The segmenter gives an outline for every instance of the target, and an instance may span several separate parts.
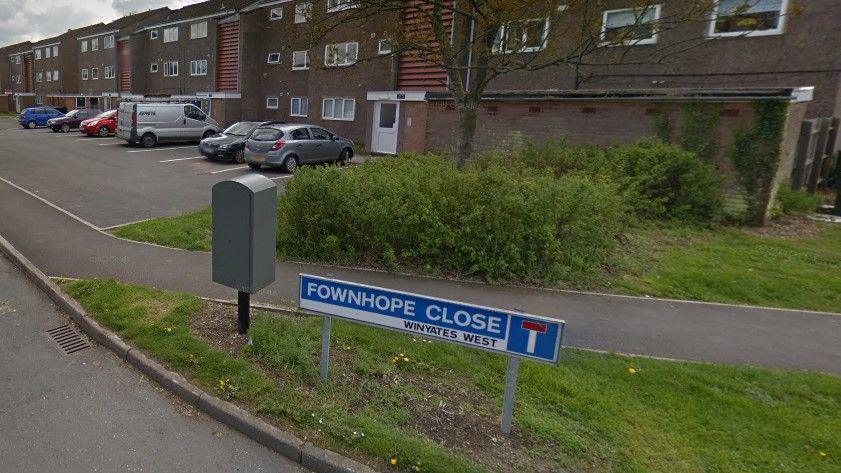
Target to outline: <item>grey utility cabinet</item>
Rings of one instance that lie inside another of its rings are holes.
[[[249,174],[244,176],[220,182],[212,187],[212,273],[214,282],[233,288],[241,292],[253,294],[275,281],[275,273],[277,218],[276,212],[277,198],[277,186],[273,181],[259,174]]]

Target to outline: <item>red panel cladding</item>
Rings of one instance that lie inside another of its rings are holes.
[[[119,88],[120,92],[131,92],[131,88],[132,84],[131,79],[131,50],[129,40],[118,41],[117,47],[119,74]]]
[[[438,91],[446,90],[447,76],[445,69],[421,58],[415,53],[409,51],[400,54],[397,90],[415,90]],[[402,15],[403,33],[408,36],[424,36],[430,34],[431,28],[426,17],[419,9],[427,10],[433,8],[432,3],[425,3],[419,6],[416,2],[409,2]],[[453,12],[443,11],[442,20],[448,36],[452,34]],[[429,44],[434,45],[435,43],[430,36]]]
[[[219,25],[218,35],[217,60],[217,90],[225,92],[237,92],[239,88],[239,22],[234,22]]]

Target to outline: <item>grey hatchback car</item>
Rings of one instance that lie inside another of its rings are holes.
[[[306,124],[285,124],[273,123],[262,125],[253,131],[245,145],[245,160],[252,169],[257,170],[263,166],[280,167],[285,171],[292,173],[300,164],[331,162],[337,162],[341,163],[349,161],[354,155],[353,141],[339,137],[323,128]]]

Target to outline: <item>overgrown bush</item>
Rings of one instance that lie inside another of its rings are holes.
[[[328,167],[300,169],[279,202],[278,250],[283,256],[348,264],[367,264],[390,269],[407,268],[425,272],[477,277],[495,281],[504,280],[543,282],[583,280],[609,259],[622,226],[625,209],[618,186],[578,174],[556,177],[550,173],[494,160],[484,160],[459,172],[450,159],[436,156],[405,156],[394,159],[384,159],[343,170]]]
[[[778,189],[777,196],[777,202],[781,213],[785,215],[802,215],[815,212],[820,204],[820,199],[818,195],[799,190],[793,190],[787,185],[783,185]]]
[[[640,218],[669,219],[699,222],[715,221],[720,217],[723,204],[722,180],[716,175],[714,167],[693,153],[655,139],[643,139],[631,144],[611,146],[601,146],[589,145],[573,147],[563,142],[549,143],[541,146],[529,145],[513,153],[512,158],[532,168],[549,169],[558,177],[573,173],[583,173],[597,180],[607,179],[617,184],[625,200]]]

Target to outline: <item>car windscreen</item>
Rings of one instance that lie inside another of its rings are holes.
[[[241,136],[245,136],[255,129],[258,125],[257,123],[249,122],[239,122],[232,125],[223,131],[224,134],[230,135]]]
[[[110,110],[112,111],[107,111],[100,114],[95,117],[95,118],[100,119],[110,118],[114,117],[117,113],[117,111],[115,110]]]
[[[80,114],[81,111],[79,110],[73,110],[67,114],[66,117],[74,117],[79,114]]]
[[[283,131],[273,128],[259,128],[251,135],[251,139],[257,141],[275,141],[279,139],[283,136]]]

